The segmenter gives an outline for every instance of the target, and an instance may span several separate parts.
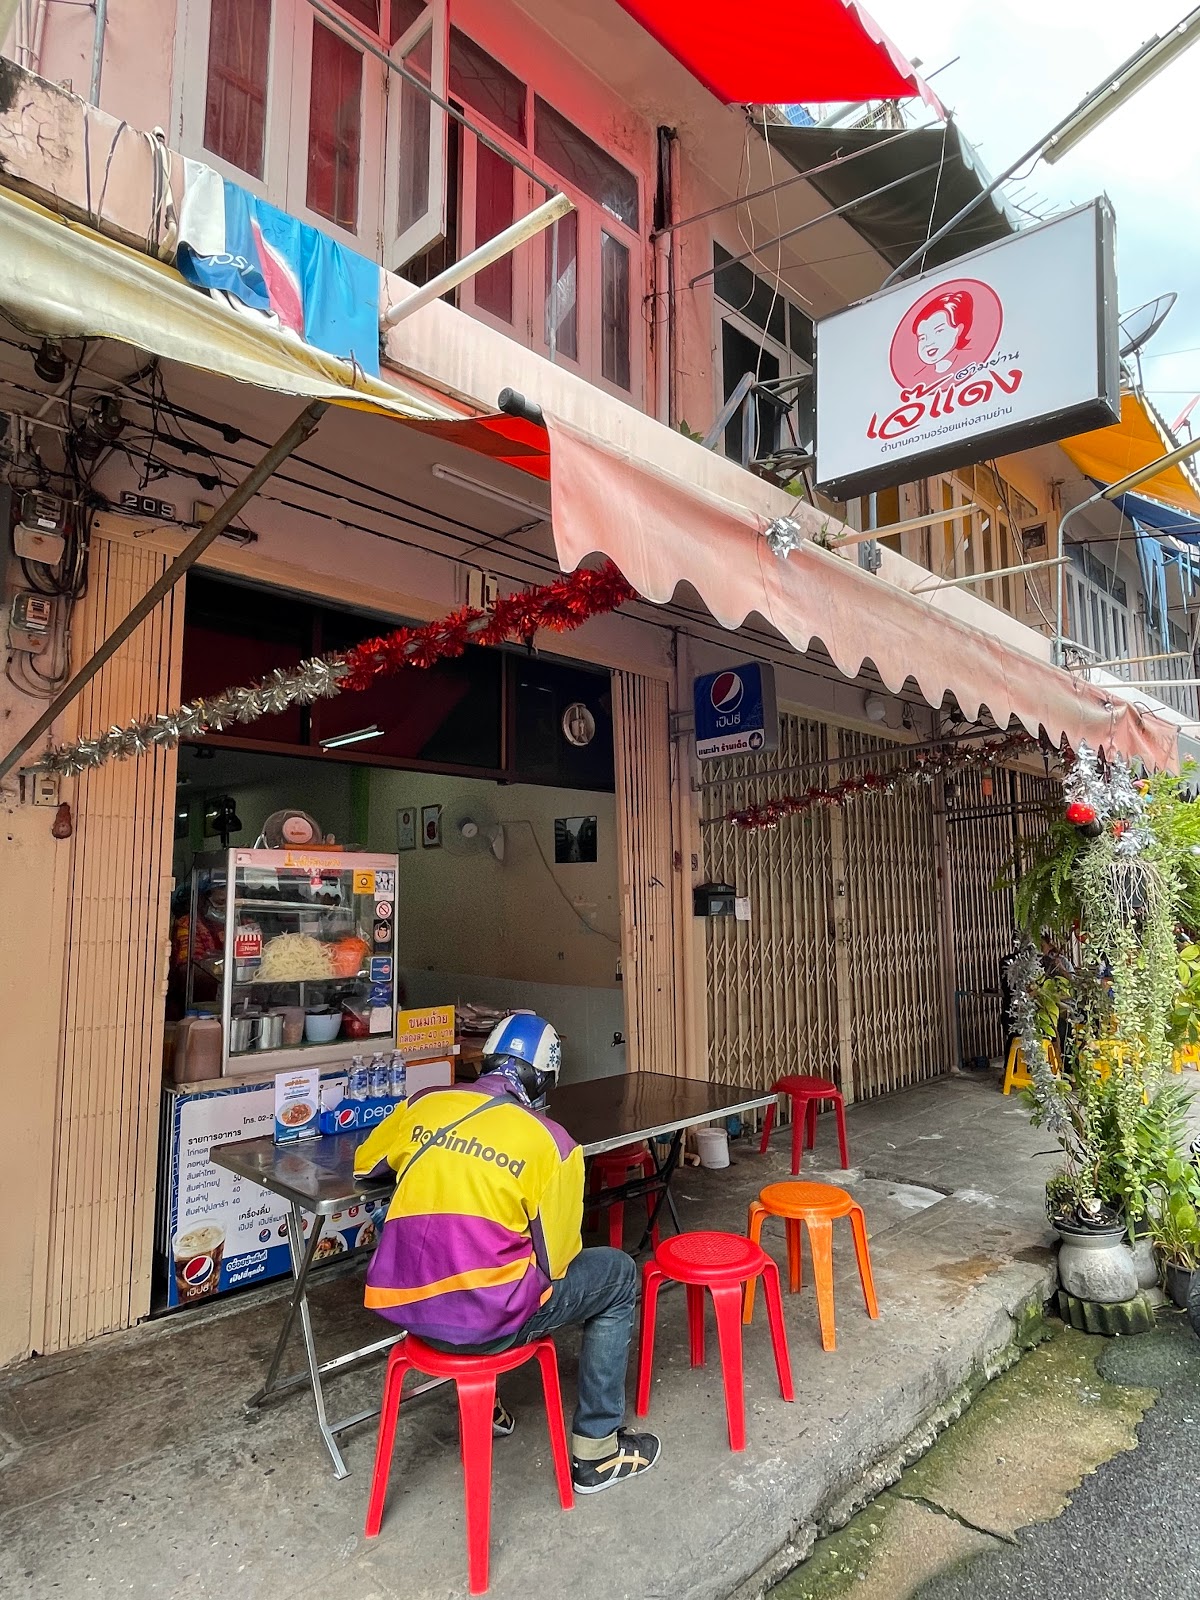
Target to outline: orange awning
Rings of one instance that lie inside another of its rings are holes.
[[[1102,485],[1109,485],[1150,464],[1174,448],[1151,409],[1136,393],[1128,392],[1121,396],[1121,421],[1108,427],[1060,440],[1061,447],[1073,463],[1085,476]],[[1200,496],[1194,477],[1182,465],[1174,465],[1138,486],[1138,493],[1193,516],[1200,516]]]

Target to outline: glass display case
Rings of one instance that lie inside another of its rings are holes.
[[[222,1024],[222,1075],[269,1074],[298,1063],[318,1065],[392,1046],[396,1017],[395,928],[396,856],[330,850],[235,848],[196,857],[191,874],[186,989],[188,1010],[218,1014]]]

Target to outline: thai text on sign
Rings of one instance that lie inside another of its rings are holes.
[[[397,1018],[397,1047],[401,1052],[411,1055],[425,1055],[451,1049],[455,1041],[455,1008],[450,1006],[401,1010]]]

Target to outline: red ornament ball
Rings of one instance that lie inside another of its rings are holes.
[[[1083,825],[1096,821],[1096,815],[1095,808],[1087,802],[1076,801],[1067,806],[1066,813],[1066,820],[1075,825]]]

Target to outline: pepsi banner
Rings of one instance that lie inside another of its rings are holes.
[[[696,755],[702,760],[731,755],[760,753],[777,749],[779,741],[779,728],[773,667],[769,664],[745,663],[694,679],[694,700]]]

